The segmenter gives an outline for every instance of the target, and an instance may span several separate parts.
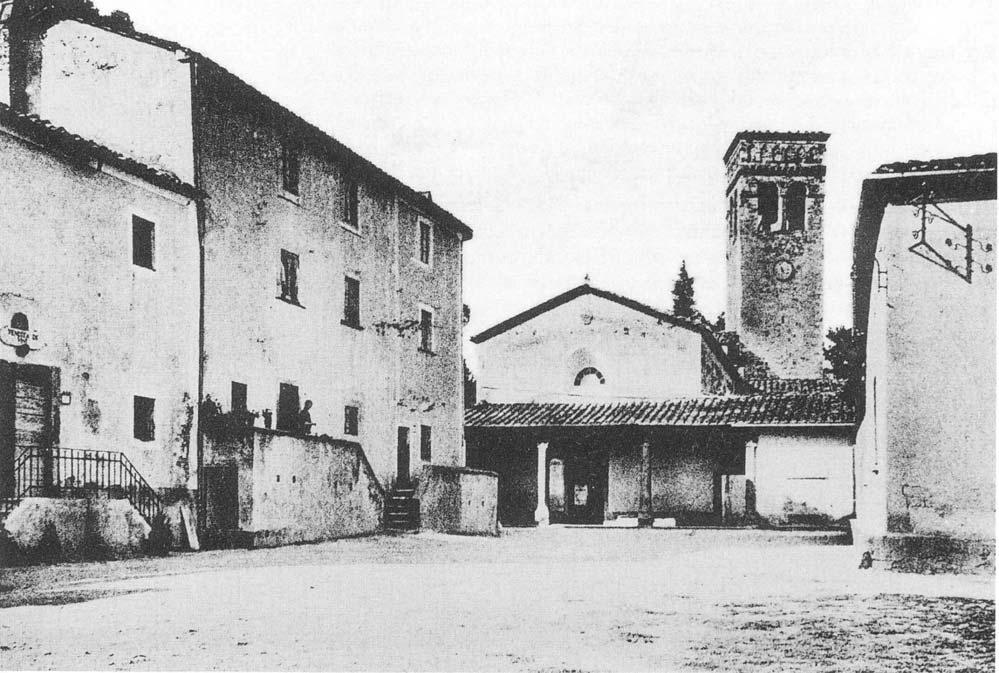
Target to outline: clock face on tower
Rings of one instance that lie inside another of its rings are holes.
[[[794,265],[789,260],[783,259],[774,263],[772,268],[773,276],[780,281],[788,281],[793,277],[795,270]]]

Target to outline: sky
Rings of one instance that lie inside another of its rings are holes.
[[[850,324],[850,276],[852,235],[862,180],[882,163],[991,152],[997,149],[997,2],[919,1],[587,2],[338,2],[315,0],[95,0],[99,9],[128,11],[139,30],[178,41],[212,58],[412,187],[425,192],[475,230],[464,256],[464,297],[471,310],[470,335],[591,278],[592,284],[668,310],[681,259],[694,279],[697,305],[710,318],[725,310],[725,211],[723,154],[734,134],[745,129],[828,131],[825,219],[825,325]]]

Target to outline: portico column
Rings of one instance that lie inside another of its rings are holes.
[[[652,511],[651,480],[650,436],[646,435],[643,440],[641,447],[640,484],[639,517],[639,526],[647,526],[651,525],[653,520]]]
[[[548,442],[542,442],[537,444],[537,506],[535,512],[535,520],[538,526],[546,526],[549,522],[549,510],[547,505],[546,488],[547,464],[547,458]]]

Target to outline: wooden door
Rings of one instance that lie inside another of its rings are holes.
[[[205,481],[207,499],[206,508],[206,527],[210,536],[214,538],[220,538],[219,534],[239,529],[238,476],[238,467],[234,465],[211,465],[204,468]]]
[[[47,367],[6,363],[0,363],[0,459],[0,497],[18,497],[27,485],[35,488],[31,495],[42,495],[56,483],[51,453],[47,451],[53,444],[53,406],[52,402],[53,370]],[[38,459],[30,463],[30,470],[21,475],[22,484],[18,486],[15,468],[19,460],[28,452],[34,452]]]
[[[408,486],[410,481],[410,451],[409,428],[400,426],[398,430],[397,455],[397,486]]]

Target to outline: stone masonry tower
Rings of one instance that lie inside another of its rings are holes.
[[[737,332],[747,347],[763,359],[777,376],[788,378],[817,378],[823,373],[823,213],[825,168],[823,161],[828,133],[811,132],[744,131],[736,134],[724,156],[727,184],[727,302],[726,319],[728,329]]]

